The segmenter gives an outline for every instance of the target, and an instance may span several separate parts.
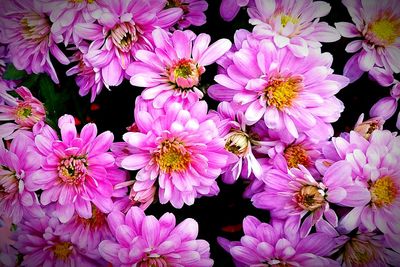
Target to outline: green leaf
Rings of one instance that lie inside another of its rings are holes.
[[[56,107],[57,98],[54,85],[50,78],[48,76],[44,75],[40,75],[39,80],[39,92],[43,99],[49,116],[52,118],[56,115],[56,110],[55,105]]]
[[[14,65],[12,64],[7,64],[6,69],[3,75],[3,79],[8,80],[18,80],[23,78],[27,75],[25,71],[24,70],[20,70],[16,69]]]

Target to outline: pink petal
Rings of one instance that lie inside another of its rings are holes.
[[[200,57],[198,61],[198,64],[205,66],[209,65],[213,63],[219,58],[225,54],[231,47],[231,42],[227,39],[220,39],[214,43],[206,49],[202,55]]]

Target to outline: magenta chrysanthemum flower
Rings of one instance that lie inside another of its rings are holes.
[[[220,237],[219,242],[233,257],[237,267],[254,266],[266,267],[269,266],[339,266],[339,264],[325,257],[330,255],[334,251],[336,244],[334,238],[327,234],[323,233],[314,233],[302,238],[299,234],[300,221],[292,218],[285,221],[273,220],[271,224],[262,223],[256,218],[252,216],[247,216],[243,221],[243,227],[244,235],[239,242],[230,242]]]
[[[29,73],[45,73],[49,74],[54,82],[59,83],[58,78],[50,58],[50,54],[63,64],[69,64],[69,60],[57,46],[54,35],[50,32],[51,24],[48,15],[44,13],[42,7],[29,0],[7,0],[2,3],[5,13],[0,14],[0,28],[2,28],[1,43],[8,44],[10,59],[16,68],[27,71]]]
[[[206,24],[206,17],[204,13],[208,7],[208,3],[204,0],[168,0],[166,6],[168,8],[178,7],[182,9],[183,13],[181,17],[177,23],[177,28],[182,29],[187,28],[192,25],[196,26],[200,26]]]
[[[276,46],[280,48],[287,47],[297,56],[307,56],[309,52],[309,47],[318,49],[322,46],[320,42],[334,42],[340,39],[340,35],[334,27],[330,26],[325,22],[319,22],[320,17],[326,16],[330,12],[331,6],[327,3],[322,1],[304,0],[295,1],[275,0],[255,0],[255,6],[248,8],[248,13],[250,17],[249,22],[255,26],[253,31],[255,35],[262,36],[272,39]]]
[[[296,139],[302,131],[310,136],[320,139],[326,139],[334,134],[330,124],[338,119],[343,108],[343,103],[335,97],[336,93],[348,84],[348,79],[343,76],[334,74],[331,68],[333,57],[328,53],[322,53],[312,50],[307,57],[298,58],[287,48],[277,48],[268,40],[257,41],[251,38],[252,44],[248,43],[232,55],[232,63],[226,67],[226,73],[215,76],[215,81],[219,83],[208,88],[208,92],[211,97],[218,100],[232,101],[241,105],[248,123],[254,124],[263,117],[267,127],[278,131],[287,131]]]
[[[0,121],[12,121],[0,125],[0,138],[3,138],[7,140],[13,138],[23,131],[31,131],[33,127],[36,123],[45,119],[46,113],[43,103],[36,98],[31,93],[28,88],[22,86],[14,90],[22,99],[16,99],[8,95],[5,104],[0,104]]]
[[[92,217],[92,203],[103,212],[107,213],[112,210],[113,204],[111,199],[113,192],[113,184],[108,176],[110,171],[116,168],[114,164],[114,157],[108,152],[113,140],[113,134],[108,131],[97,136],[97,129],[96,125],[91,123],[84,126],[78,136],[73,117],[69,115],[65,115],[59,119],[58,123],[61,133],[61,140],[59,140],[57,134],[51,130],[44,131],[36,136],[35,141],[38,150],[45,159],[42,165],[42,170],[35,173],[27,183],[27,187],[31,190],[43,190],[40,198],[42,205],[47,205],[52,202],[56,202],[55,215],[64,223],[70,220],[76,211],[82,218],[88,219]]]
[[[182,15],[182,10],[179,8],[171,8],[164,10],[166,0],[140,0],[132,2],[128,2],[121,0],[114,1],[100,0],[95,1],[102,8],[94,14],[98,23],[80,23],[76,24],[76,32],[79,37],[95,42],[91,45],[92,49],[87,54],[87,59],[91,65],[100,69],[106,86],[116,86],[121,84],[128,66],[134,59],[133,57],[138,49],[145,49],[149,50],[153,47],[151,33],[155,27],[167,28],[174,24]]]
[[[218,188],[216,180],[228,162],[231,153],[224,149],[224,141],[219,135],[217,125],[207,114],[207,104],[203,101],[199,101],[186,111],[178,102],[164,108],[165,113],[157,116],[143,110],[135,113],[135,120],[138,131],[125,133],[123,137],[130,147],[131,154],[122,160],[121,166],[128,170],[139,170],[136,176],[136,181],[133,189],[137,191],[152,187],[155,183],[159,187],[158,192],[159,199],[162,204],[169,202],[175,207],[181,208],[185,202],[188,206],[194,203],[195,198],[204,195],[214,195],[218,193]]]
[[[76,244],[79,248],[92,250],[97,248],[100,242],[105,239],[112,239],[113,236],[109,228],[107,220],[106,221],[107,214],[103,213],[99,209],[92,205],[92,216],[88,219],[83,218],[75,214],[69,222],[60,225],[56,232],[57,234],[62,235],[65,233],[70,233],[70,239],[72,243]]]
[[[400,67],[398,60],[400,53],[400,11],[398,7],[398,2],[394,0],[386,0],[381,2],[357,0],[343,0],[342,2],[346,7],[354,23],[343,22],[335,23],[335,26],[343,37],[352,38],[359,38],[347,44],[346,52],[351,53],[355,53],[346,64],[344,68],[344,73],[352,82],[360,78],[363,73],[372,70],[374,66],[383,67],[388,73],[400,73]]]
[[[19,224],[15,235],[17,239],[14,245],[18,250],[18,251],[24,255],[22,263],[22,266],[97,266],[100,264],[105,264],[99,255],[97,249],[81,249],[71,241],[71,237],[70,233],[66,232],[59,233],[58,229],[61,225],[57,218],[45,216],[39,219],[28,217]]]
[[[209,46],[210,40],[210,36],[206,34],[201,34],[197,36],[191,31],[174,31],[171,36],[168,32],[161,29],[155,29],[153,33],[155,48],[154,52],[139,50],[136,54],[137,62],[133,62],[127,70],[127,74],[131,76],[130,83],[135,86],[146,87],[142,94],[143,100],[153,100],[153,107],[160,108],[173,102],[179,102],[184,104],[196,102],[203,97],[203,93],[199,90],[201,76],[205,71],[205,66],[212,64],[231,48],[231,42],[226,39],[221,39]]]
[[[223,181],[227,183],[233,183],[241,176],[248,179],[252,173],[258,178],[260,178],[263,172],[260,164],[252,152],[253,147],[261,144],[253,137],[246,127],[246,120],[243,113],[239,111],[236,115],[235,112],[235,107],[227,102],[223,102],[218,105],[217,113],[215,113],[221,121],[220,126],[220,134],[225,140],[225,149],[237,156],[236,160],[228,166],[222,176]]]
[[[400,160],[400,137],[386,130],[374,130],[371,134],[368,140],[352,130],[347,141],[342,137],[333,138],[334,147],[325,151],[325,157],[329,160],[333,161],[340,160],[347,160],[351,165],[352,170],[351,176],[354,181],[365,190],[368,190],[369,194],[364,197],[366,202],[365,205],[356,206],[345,216],[341,219],[341,225],[349,231],[350,231],[361,225],[372,231],[378,229],[385,234],[393,232],[400,232],[398,224],[400,220],[400,170],[398,163]]]
[[[198,234],[198,225],[196,221],[192,219],[187,219],[176,226],[175,217],[172,213],[166,213],[158,220],[153,216],[146,216],[142,210],[137,207],[132,207],[126,214],[116,211],[111,213],[107,218],[112,231],[115,236],[117,241],[105,240],[100,243],[99,248],[100,253],[104,259],[116,266],[126,267],[131,266],[143,267],[152,266],[195,266],[212,266],[214,260],[210,259],[209,244],[204,240],[196,239]]]
[[[14,138],[11,142],[9,149],[6,149],[0,146],[0,216],[10,216],[14,224],[20,222],[24,214],[28,213],[32,216],[43,216],[37,196],[32,192],[28,191],[25,186],[25,181],[31,177],[40,167],[40,157],[34,150],[34,143],[31,138],[21,133]]]
[[[304,221],[300,229],[300,233],[303,237],[310,231],[312,226],[324,217],[332,225],[337,226],[338,218],[334,210],[330,207],[330,203],[346,206],[356,207],[364,205],[369,202],[368,198],[369,194],[367,190],[354,184],[351,178],[351,167],[349,163],[342,161],[334,164],[326,171],[324,176],[320,182],[316,181],[304,167],[300,165],[300,169],[292,168],[288,175],[273,169],[267,172],[263,179],[265,187],[263,192],[255,194],[252,198],[253,204],[257,207],[271,210],[272,216],[283,219],[289,216],[296,216],[305,217]]]
[[[105,83],[104,78],[103,80],[101,69],[100,69],[91,65],[91,63],[85,58],[89,50],[89,46],[86,42],[81,42],[77,51],[73,55],[70,62],[77,62],[77,64],[66,72],[66,75],[70,76],[76,74],[75,81],[79,88],[79,95],[84,96],[90,93],[90,101],[93,102],[98,94],[101,92]]]
[[[51,27],[51,31],[54,36],[55,41],[59,43],[63,42],[65,46],[73,42],[77,47],[82,39],[76,33],[75,25],[78,23],[90,23],[95,21],[95,19],[92,15],[99,11],[99,7],[96,2],[96,0],[72,0],[68,1],[60,0],[37,0],[43,7],[45,12],[49,13],[49,18],[52,23]]]

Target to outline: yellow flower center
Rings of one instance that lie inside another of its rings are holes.
[[[269,82],[267,86],[264,91],[264,96],[268,105],[273,106],[280,110],[284,109],[291,106],[294,99],[296,99],[301,88],[302,78],[298,77],[291,77],[287,78],[281,77],[272,77]]]
[[[281,14],[281,23],[284,28],[286,26],[288,22],[290,22],[295,25],[296,24],[299,22],[299,19],[286,14]]]
[[[58,243],[52,247],[52,250],[56,258],[61,260],[66,261],[72,252],[72,244],[69,242],[62,242]]]
[[[300,207],[304,209],[309,211],[313,211],[321,207],[325,202],[325,200],[323,194],[319,188],[315,186],[309,185],[304,185],[296,195],[295,197],[296,201]]]
[[[225,149],[239,156],[244,156],[248,151],[250,147],[250,140],[249,135],[242,131],[235,131],[230,134],[226,141],[225,145]]]
[[[160,168],[164,173],[169,173],[177,171],[185,171],[188,167],[190,163],[190,154],[186,150],[183,143],[177,140],[165,140],[159,145],[159,149],[155,152],[153,156]]]
[[[20,20],[20,24],[22,28],[22,32],[21,32],[24,39],[32,41],[35,43],[39,43],[43,41],[49,37],[50,29],[50,20],[46,17],[40,15],[36,13],[28,13]]]
[[[182,5],[181,0],[168,0],[166,6],[166,8],[180,7]]]
[[[286,158],[288,167],[291,168],[296,167],[300,164],[306,167],[310,165],[310,159],[308,155],[307,156],[307,151],[300,145],[289,145],[284,151],[284,157]]]
[[[17,119],[23,120],[29,118],[32,114],[32,107],[28,105],[23,105],[19,104],[16,110],[16,115]]]
[[[378,20],[374,22],[369,26],[370,32],[372,32],[376,39],[374,43],[378,45],[382,45],[385,46],[393,44],[395,41],[400,35],[400,19],[395,20],[391,19],[385,19]]]
[[[382,207],[391,205],[395,200],[397,196],[398,192],[398,190],[393,180],[390,176],[384,176],[375,181],[370,187],[371,201],[376,207],[380,208]]]
[[[352,238],[344,245],[343,259],[347,266],[365,266],[369,263],[373,262],[380,257],[378,252],[381,249],[367,240],[361,240],[356,238]]]

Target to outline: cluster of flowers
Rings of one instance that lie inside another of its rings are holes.
[[[91,93],[92,102],[103,87],[118,86],[127,78],[133,86],[145,88],[135,101],[134,122],[123,136],[124,142],[114,142],[114,135],[109,130],[98,135],[96,124],[88,123],[78,132],[72,115],[60,116],[56,130],[48,125],[44,106],[27,88],[2,80],[0,84],[0,120],[7,122],[0,125],[0,210],[5,238],[0,247],[0,260],[4,265],[49,266],[103,266],[110,262],[113,266],[213,266],[208,241],[197,239],[198,227],[196,220],[187,219],[177,225],[173,213],[166,213],[159,220],[143,212],[157,199],[162,204],[169,203],[176,208],[194,204],[196,198],[219,194],[217,178],[231,184],[240,178],[248,180],[249,185],[244,194],[257,208],[270,210],[272,220],[265,224],[250,215],[243,220],[244,235],[240,241],[231,242],[221,237],[218,243],[233,256],[236,266],[380,266],[400,264],[400,169],[397,163],[400,159],[400,136],[383,128],[383,122],[395,113],[400,95],[398,82],[393,76],[400,71],[398,61],[400,50],[400,12],[394,1],[343,1],[355,24],[340,22],[333,27],[319,20],[330,12],[330,5],[321,1],[289,1],[283,0],[221,1],[221,17],[231,21],[241,7],[246,7],[254,30],[237,29],[233,44],[225,38],[211,43],[211,37],[204,33],[198,35],[184,28],[205,23],[207,4],[204,0],[73,1],[57,0],[6,0],[0,9],[0,41],[4,46],[3,60],[30,73],[46,73],[58,84],[58,78],[51,61],[57,59],[61,64],[78,63],[66,73],[75,76],[80,95]],[[335,137],[331,123],[338,120],[345,106],[335,95],[343,88],[360,77],[365,71],[383,86],[393,86],[391,96],[381,100],[371,108],[371,119],[360,118],[353,130]],[[356,53],[345,66],[344,75],[334,74],[332,54],[321,51],[322,42],[336,42],[341,36],[362,38],[349,44],[346,51]],[[219,64],[215,83],[206,90],[201,87],[201,77],[212,63]],[[205,93],[219,103],[217,110],[210,110],[203,97]],[[74,52],[69,59],[62,50]],[[137,171],[132,180],[128,171]]]

